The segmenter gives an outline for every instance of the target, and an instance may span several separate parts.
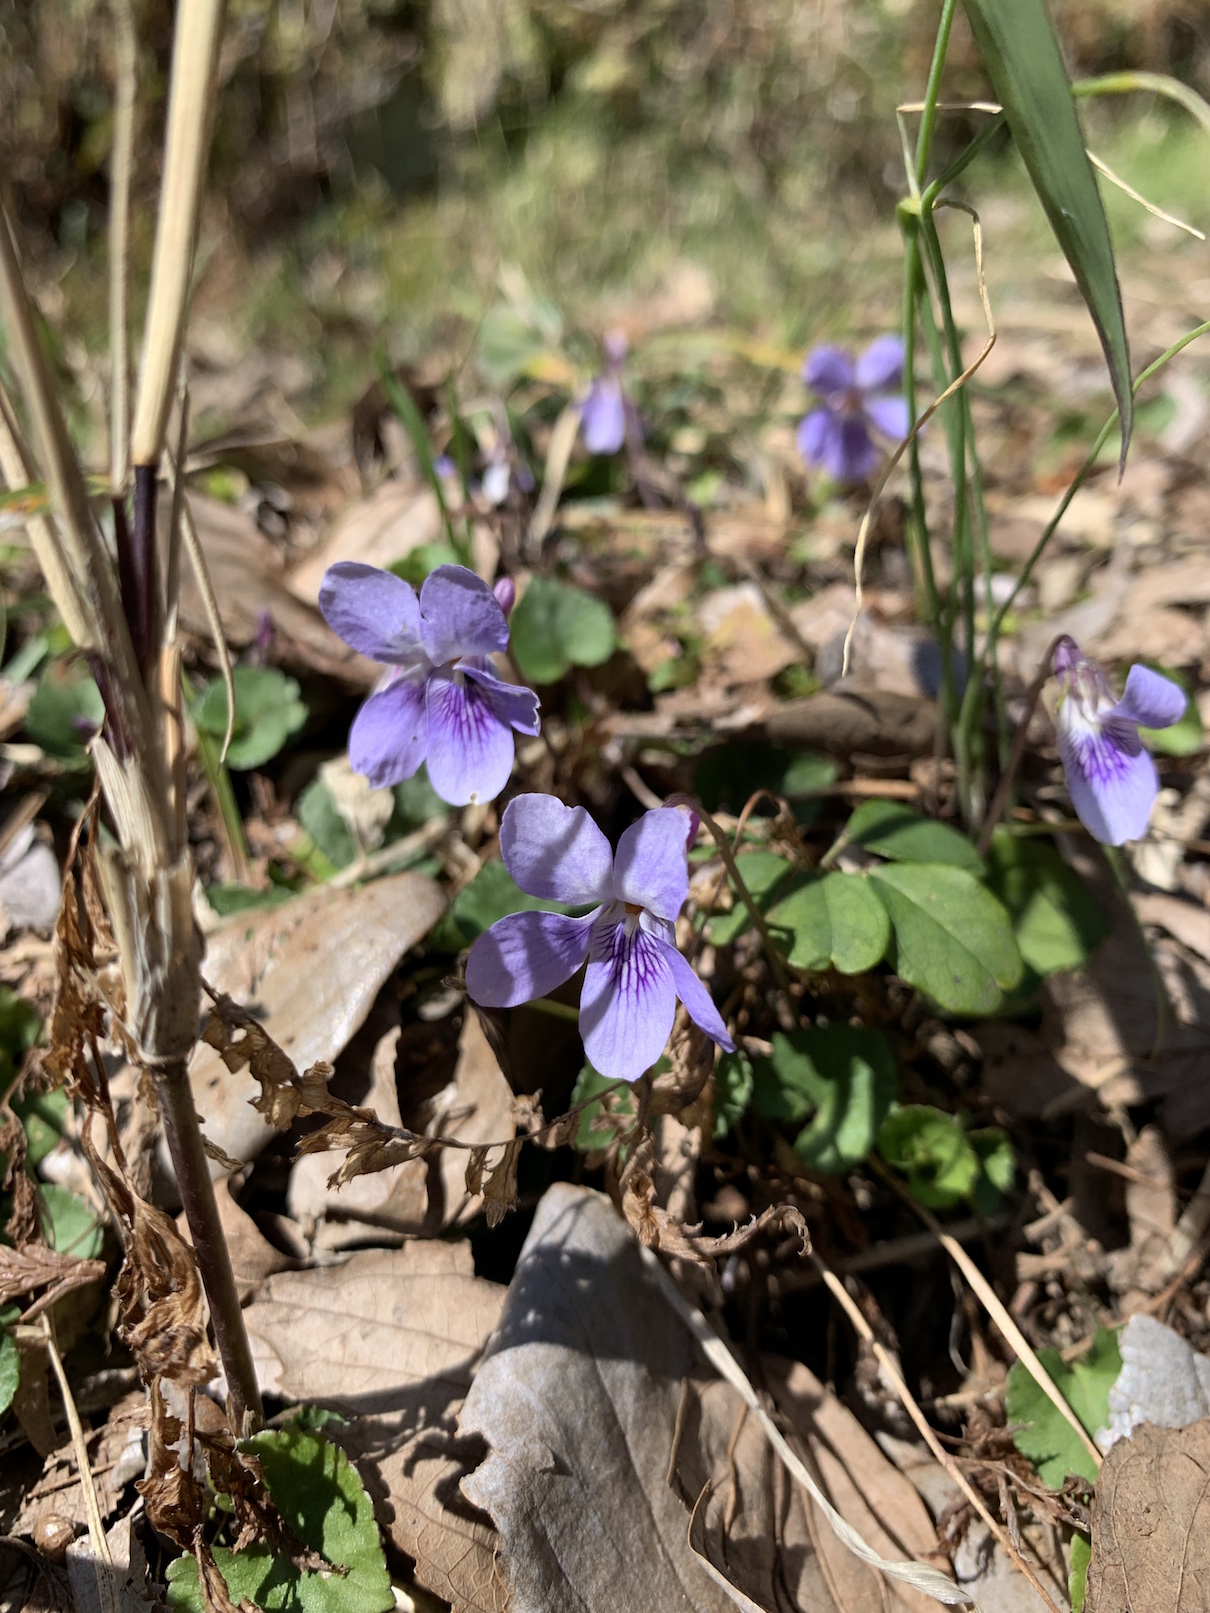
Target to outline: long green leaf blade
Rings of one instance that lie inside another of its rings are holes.
[[[1123,465],[1132,430],[1133,406],[1127,336],[1110,235],[1097,184],[1075,110],[1070,84],[1043,0],[963,0],[986,68],[1025,166],[1098,330],[1120,413]]]

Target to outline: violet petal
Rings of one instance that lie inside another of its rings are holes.
[[[800,421],[796,435],[797,446],[805,462],[814,467],[821,467],[828,458],[831,444],[839,435],[839,417],[827,408],[819,408],[811,412]]]
[[[583,807],[570,808],[551,795],[531,793],[516,796],[505,808],[500,831],[501,854],[509,874],[522,890],[541,899],[561,901],[575,906],[608,901],[613,897],[612,855],[607,838]]]
[[[1103,844],[1116,845],[1144,836],[1159,783],[1152,759],[1134,735],[1139,748],[1133,752],[1122,745],[1113,727],[1065,723],[1061,707],[1058,728],[1059,748],[1072,802],[1078,817],[1094,837]]]
[[[455,663],[454,670],[462,672],[477,683],[484,692],[501,723],[529,736],[536,736],[541,729],[538,715],[539,701],[537,695],[527,687],[510,683],[500,678],[488,667],[482,663],[465,659]]]
[[[838,483],[853,483],[865,481],[877,467],[881,456],[871,439],[864,421],[859,415],[838,418],[836,431],[829,439],[824,464],[829,475]]]
[[[904,358],[904,344],[900,337],[893,335],[884,335],[877,338],[863,351],[857,362],[855,376],[857,387],[864,391],[879,391],[888,390],[898,386],[902,378]]]
[[[1188,701],[1186,693],[1172,680],[1143,665],[1135,665],[1130,668],[1123,697],[1105,717],[1122,717],[1149,729],[1161,729],[1174,725],[1184,715]]]
[[[424,680],[399,677],[367,698],[356,715],[349,734],[349,760],[354,770],[364,775],[374,788],[388,787],[412,777],[425,759],[428,748],[429,727]]]
[[[585,446],[590,454],[606,455],[615,453],[623,446],[625,439],[625,406],[621,383],[615,376],[608,375],[594,380],[588,395],[582,407],[581,428]]]
[[[466,987],[472,1000],[486,1007],[512,1007],[547,995],[573,975],[587,957],[595,913],[579,918],[537,911],[525,911],[501,918],[473,943],[466,964]]]
[[[647,812],[621,835],[614,862],[614,889],[619,899],[639,906],[667,921],[675,920],[688,895],[688,879],[686,855],[686,825],[684,816],[674,808],[659,808]]]
[[[428,774],[433,788],[441,798],[454,805],[491,801],[505,788],[512,770],[515,751],[512,731],[501,723],[486,692],[463,674],[441,668],[430,675],[427,694],[429,723]]]
[[[349,645],[371,659],[385,664],[412,665],[423,658],[419,605],[414,590],[400,577],[362,562],[338,562],[326,570],[319,593],[319,607],[328,625]]]
[[[907,399],[897,395],[887,395],[867,398],[864,404],[864,412],[867,420],[885,437],[897,444],[906,437],[910,428]]]
[[[688,962],[675,947],[667,947],[664,954],[670,969],[676,993],[685,1006],[693,1022],[726,1051],[733,1052],[735,1045],[709,993]]]
[[[442,665],[465,656],[486,655],[506,649],[509,633],[504,613],[488,585],[473,572],[462,566],[442,565],[431,572],[422,586],[420,596],[421,632],[427,652],[434,665]]]
[[[609,922],[608,913],[599,918],[594,928],[580,1007],[580,1029],[587,1056],[596,1070],[609,1079],[636,1080],[657,1061],[665,1048],[675,1015],[676,994],[671,970],[659,942],[636,925],[629,931],[626,922]]]
[[[856,377],[853,362],[849,354],[839,347],[825,344],[814,348],[807,354],[803,369],[803,376],[807,386],[822,397],[849,391],[855,385]]]

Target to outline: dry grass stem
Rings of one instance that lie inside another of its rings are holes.
[[[876,1338],[868,1322],[840,1280],[817,1255],[812,1254],[811,1258],[822,1279],[849,1319],[854,1328],[873,1352],[886,1379],[893,1389],[931,1452],[994,1536],[998,1543],[1042,1598],[1052,1613],[1061,1613],[1034,1570],[1018,1550],[1000,1522],[989,1511],[982,1499],[948,1452],[944,1449],[900,1373],[892,1357]]]
[[[108,248],[109,263],[110,389],[110,484],[115,497],[124,495],[129,473],[130,423],[130,375],[128,298],[129,276],[129,231],[137,88],[137,56],[134,23],[130,0],[113,0],[116,87],[110,181],[109,229]]]
[[[130,458],[136,466],[158,466],[175,386],[189,298],[198,211],[209,144],[215,79],[225,11],[224,0],[181,0],[176,12],[164,168]]]

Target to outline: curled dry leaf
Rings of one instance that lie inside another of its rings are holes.
[[[672,1258],[687,1259],[704,1266],[711,1266],[719,1257],[736,1252],[761,1235],[780,1231],[799,1240],[803,1255],[810,1251],[809,1233],[801,1213],[793,1206],[773,1205],[730,1234],[714,1237],[703,1235],[700,1225],[687,1227],[655,1202],[656,1189],[650,1174],[637,1168],[627,1178],[622,1201],[623,1213],[644,1247],[654,1249]]]
[[[1103,1613],[1202,1613],[1210,1571],[1210,1419],[1204,1419],[1177,1431],[1144,1424],[1111,1447],[1099,1474],[1092,1510],[1092,1554],[1088,1572],[1088,1605]]]
[[[39,1289],[46,1290],[24,1313],[22,1320],[31,1320],[74,1289],[99,1280],[105,1275],[105,1261],[82,1259],[53,1251],[41,1244],[32,1243],[19,1250],[0,1245],[0,1305],[33,1294]]]
[[[444,900],[435,882],[415,872],[404,872],[355,888],[309,892],[281,906],[247,915],[210,937],[203,972],[214,991],[250,1011],[254,1022],[298,1070],[333,1062],[365,1020],[378,993],[406,951],[424,937],[442,911]],[[230,1156],[245,1162],[255,1157],[273,1134],[273,1128],[252,1105],[259,1091],[252,1071],[232,1073],[212,1046],[200,1045],[192,1058],[189,1073],[195,1101],[209,1139]]]
[[[731,1613],[739,1592],[764,1608],[807,1607],[817,1613],[926,1606],[855,1560],[845,1568],[845,1599],[838,1598],[814,1518],[803,1513],[790,1535],[783,1528],[785,1509],[806,1504],[788,1494],[762,1435],[751,1429],[743,1446],[743,1471],[732,1466],[732,1440],[743,1433],[739,1395],[710,1380],[698,1396],[699,1361],[691,1336],[646,1270],[626,1226],[604,1198],[562,1183],[545,1194],[520,1260],[498,1328],[462,1410],[461,1432],[486,1438],[489,1456],[462,1485],[467,1496],[491,1515],[500,1534],[512,1613],[545,1613],[555,1607],[649,1613],[652,1608],[691,1607],[698,1613]],[[866,1438],[856,1459],[847,1443],[861,1431],[832,1424],[820,1434],[820,1448],[841,1441],[825,1479],[840,1505],[861,1504],[854,1521],[899,1555],[935,1544],[922,1504]],[[713,1565],[723,1564],[730,1586],[722,1584],[688,1541],[692,1508],[710,1483],[707,1514],[698,1514]],[[802,1413],[830,1399],[817,1384],[794,1376],[787,1394]],[[862,1500],[863,1488],[886,1484],[873,1503]],[[680,1490],[669,1487],[670,1462],[681,1477]]]
[[[337,1154],[304,1152],[293,1167],[288,1192],[289,1213],[307,1229],[317,1247],[340,1248],[364,1241],[366,1225],[431,1234],[469,1219],[482,1210],[482,1168],[498,1160],[515,1129],[512,1095],[475,1015],[468,1013],[463,1022],[453,1080],[429,1105],[440,1134],[460,1146],[443,1147],[402,1127],[395,1067],[400,1030],[395,1026],[377,1043],[370,1066],[371,1084],[358,1120],[346,1126],[338,1117],[324,1130],[304,1140],[304,1147],[334,1149]]]
[[[396,1251],[364,1251],[340,1266],[272,1277],[245,1314],[264,1391],[337,1408],[351,1419],[340,1440],[358,1464],[379,1519],[397,1548],[415,1559],[418,1582],[452,1604],[456,1613],[504,1613],[504,1589],[496,1563],[499,1544],[494,1528],[460,1493],[458,1482],[483,1453],[477,1442],[458,1439],[456,1420],[476,1362],[499,1317],[506,1290],[476,1277],[469,1243],[413,1242]]]

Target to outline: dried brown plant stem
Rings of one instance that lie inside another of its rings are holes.
[[[117,1613],[113,1579],[113,1561],[96,1492],[84,1431],[56,1341],[51,1313],[44,1313],[39,1319],[42,1336],[63,1400],[79,1474],[79,1480],[84,1500],[91,1545],[99,1563],[98,1583],[104,1613]]]
[[[939,1241],[979,1299],[1004,1338],[1056,1409],[1076,1434],[1098,1470],[1103,1460],[1102,1453],[1090,1437],[987,1279],[961,1245],[945,1231],[934,1215],[916,1199],[888,1168],[874,1160],[870,1163],[879,1176],[922,1221]]]
[[[994,1517],[951,1455],[945,1450],[904,1380],[892,1356],[877,1339],[869,1323],[841,1281],[814,1252],[810,1258],[830,1292],[841,1306],[855,1330],[872,1351],[886,1380],[893,1389],[933,1455],[992,1533],[997,1542],[1027,1579],[1053,1613],[1061,1612],[1033,1568],[1017,1549],[1000,1522]]]
[[[209,1303],[216,1344],[227,1380],[230,1419],[237,1437],[246,1437],[262,1425],[264,1413],[228,1249],[218,1212],[212,1179],[188,1078],[186,1061],[181,1059],[153,1070],[157,1099],[165,1134],[204,1289]]]
[[[130,0],[112,0],[116,81],[113,140],[110,176],[109,233],[109,317],[111,362],[110,385],[110,487],[115,496],[124,496],[129,472],[130,428],[130,374],[128,310],[130,209],[137,89],[137,56],[134,22]]]
[[[185,327],[201,191],[208,150],[219,52],[225,12],[224,0],[180,0],[176,12],[163,178],[130,457],[136,467],[157,467],[165,436]]]

